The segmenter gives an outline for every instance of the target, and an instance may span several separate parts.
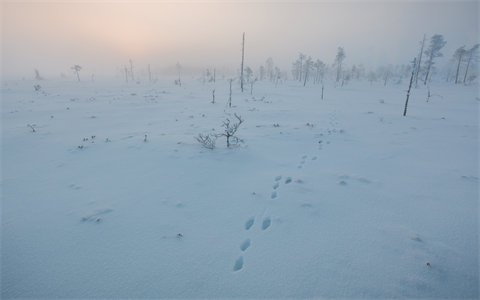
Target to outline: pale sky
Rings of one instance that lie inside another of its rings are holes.
[[[210,2],[163,2],[159,1],[139,2],[103,1],[51,2],[13,2],[3,1],[1,5],[2,17],[2,78],[19,77],[33,78],[35,68],[45,77],[59,77],[62,72],[71,76],[73,64],[82,65],[84,74],[94,74],[115,75],[116,67],[123,68],[132,59],[135,68],[166,68],[179,62],[184,66],[235,70],[240,67],[242,35],[245,31],[245,65],[256,71],[270,56],[279,68],[290,71],[292,63],[297,59],[300,52],[329,64],[333,63],[338,47],[343,47],[346,54],[346,66],[363,63],[369,69],[385,64],[408,64],[418,53],[423,35],[442,34],[447,43],[443,50],[444,57],[438,60],[439,67],[450,59],[457,48],[466,44],[467,49],[478,43],[479,3],[475,1],[457,2],[420,1],[384,2],[321,2],[238,2],[232,1]]]

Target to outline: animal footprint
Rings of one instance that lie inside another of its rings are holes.
[[[288,184],[292,182],[292,178],[290,177],[288,177],[285,182],[285,184]]]
[[[240,246],[241,251],[245,251],[250,245],[250,239],[246,239]]]
[[[272,191],[271,199],[273,199],[277,197],[277,193],[275,190],[273,193]]]
[[[236,261],[233,269],[234,271],[238,271],[242,269],[243,267],[243,256],[240,256]]]
[[[252,217],[246,221],[245,225],[245,229],[248,230],[253,226],[254,222],[254,217]]]
[[[278,181],[282,179],[282,175],[279,175],[275,177],[275,181]]]
[[[317,156],[315,156],[311,158],[313,159],[311,160],[316,160],[317,158]]]
[[[265,230],[270,227],[271,223],[271,219],[272,218],[268,217],[263,221],[262,226],[262,230]]]
[[[302,158],[302,159],[306,159],[307,157],[307,155],[303,155]]]
[[[279,183],[278,182],[274,184],[276,185],[273,186],[274,189],[277,189],[279,187]]]
[[[297,168],[301,169],[302,167],[302,165],[299,165]]]
[[[306,161],[301,161],[300,164],[304,164],[305,162]]]

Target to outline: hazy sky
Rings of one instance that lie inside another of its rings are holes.
[[[186,66],[236,70],[240,67],[242,35],[245,31],[245,65],[251,67],[254,71],[270,57],[280,69],[289,70],[300,52],[329,64],[333,63],[338,47],[343,47],[346,54],[345,64],[350,65],[362,63],[373,69],[381,64],[407,64],[417,55],[423,35],[442,34],[447,43],[443,50],[444,58],[440,59],[438,65],[446,63],[458,47],[465,45],[469,48],[478,43],[479,5],[476,1],[460,2],[405,2],[235,2],[231,1],[215,2],[162,2],[158,1],[142,2],[99,1],[87,2],[14,2],[2,1],[2,72],[5,79],[14,76],[34,78],[34,69],[38,69],[43,76],[59,77],[61,72],[71,75],[70,67],[75,64],[82,65],[84,74],[96,74],[113,75],[117,67],[122,68],[132,60],[137,69],[146,68],[149,62],[152,68],[163,68],[175,65],[177,61]]]

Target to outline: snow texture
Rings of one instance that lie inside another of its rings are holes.
[[[478,87],[431,82],[430,89],[441,96],[425,101],[426,86],[412,90],[407,116],[402,117],[407,85],[355,82],[340,88],[326,82],[323,101],[320,97],[321,85],[304,86],[297,82],[272,83],[267,81],[256,81],[254,94],[241,93],[238,84],[233,83],[232,108],[226,108],[229,92],[229,80],[204,83],[182,78],[182,87],[165,78],[155,83],[128,83],[105,79],[94,82],[75,82],[64,80],[43,80],[39,91],[34,90],[35,81],[4,81],[2,85],[2,218],[1,298],[71,299],[76,298],[207,298],[365,298],[479,299],[478,148]],[[219,133],[226,118],[234,119],[234,112],[244,119],[236,134],[246,142],[235,148],[227,148],[225,139],[219,137],[214,150],[206,149],[193,138],[199,134]],[[216,88],[216,104],[211,103],[211,89]]]

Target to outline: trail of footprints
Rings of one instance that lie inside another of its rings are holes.
[[[273,190],[271,194],[271,199],[274,199],[278,197],[278,189],[280,185],[282,179],[282,175],[279,175],[274,178],[275,182],[273,185]],[[233,269],[234,273],[244,268],[244,256],[240,255],[238,259],[235,262]],[[270,227],[272,222],[271,217],[267,216],[262,220],[261,227],[262,231],[266,230]],[[333,128],[327,131],[330,136],[332,132],[336,132],[335,125],[338,125],[338,123],[334,113],[330,119],[330,124]],[[242,253],[246,251],[251,245],[251,240],[252,239],[248,238],[242,242],[240,246]],[[255,222],[255,217],[251,217],[244,224],[246,232],[254,226]],[[300,163],[297,168],[301,169],[308,159],[308,155],[302,155]],[[286,177],[284,183],[284,184],[288,184],[292,182],[292,177]],[[321,139],[319,142],[319,150],[322,150],[324,142]],[[309,160],[316,161],[318,157],[314,156]],[[330,140],[325,143],[330,145]]]
[[[277,198],[277,190],[280,186],[280,182],[283,178],[282,174],[275,177],[275,182],[273,186],[273,191],[271,195],[271,199]],[[242,254],[235,262],[233,269],[234,272],[238,271],[242,269],[244,265],[244,258]],[[271,217],[267,216],[263,220],[261,224],[261,230],[264,231],[270,227],[272,222]],[[251,245],[251,239],[248,238],[242,242],[240,246],[240,251],[245,252]],[[251,217],[244,223],[245,230],[250,230],[254,226],[255,222],[255,217]],[[304,155],[299,167],[300,169],[308,157],[307,155]],[[284,183],[284,184],[288,184],[292,182],[292,177],[286,177]],[[313,161],[317,160],[317,156],[314,156],[310,159]]]
[[[242,269],[244,264],[244,259],[242,254],[236,261],[234,265],[233,270],[234,272],[238,271]],[[264,231],[270,227],[271,223],[271,219],[268,215],[263,221],[261,225],[261,229]],[[244,252],[249,248],[251,244],[251,240],[248,238],[240,245],[240,249],[243,253]],[[245,224],[245,230],[248,230],[247,231],[251,229],[255,222],[255,217],[252,217],[246,221]]]

